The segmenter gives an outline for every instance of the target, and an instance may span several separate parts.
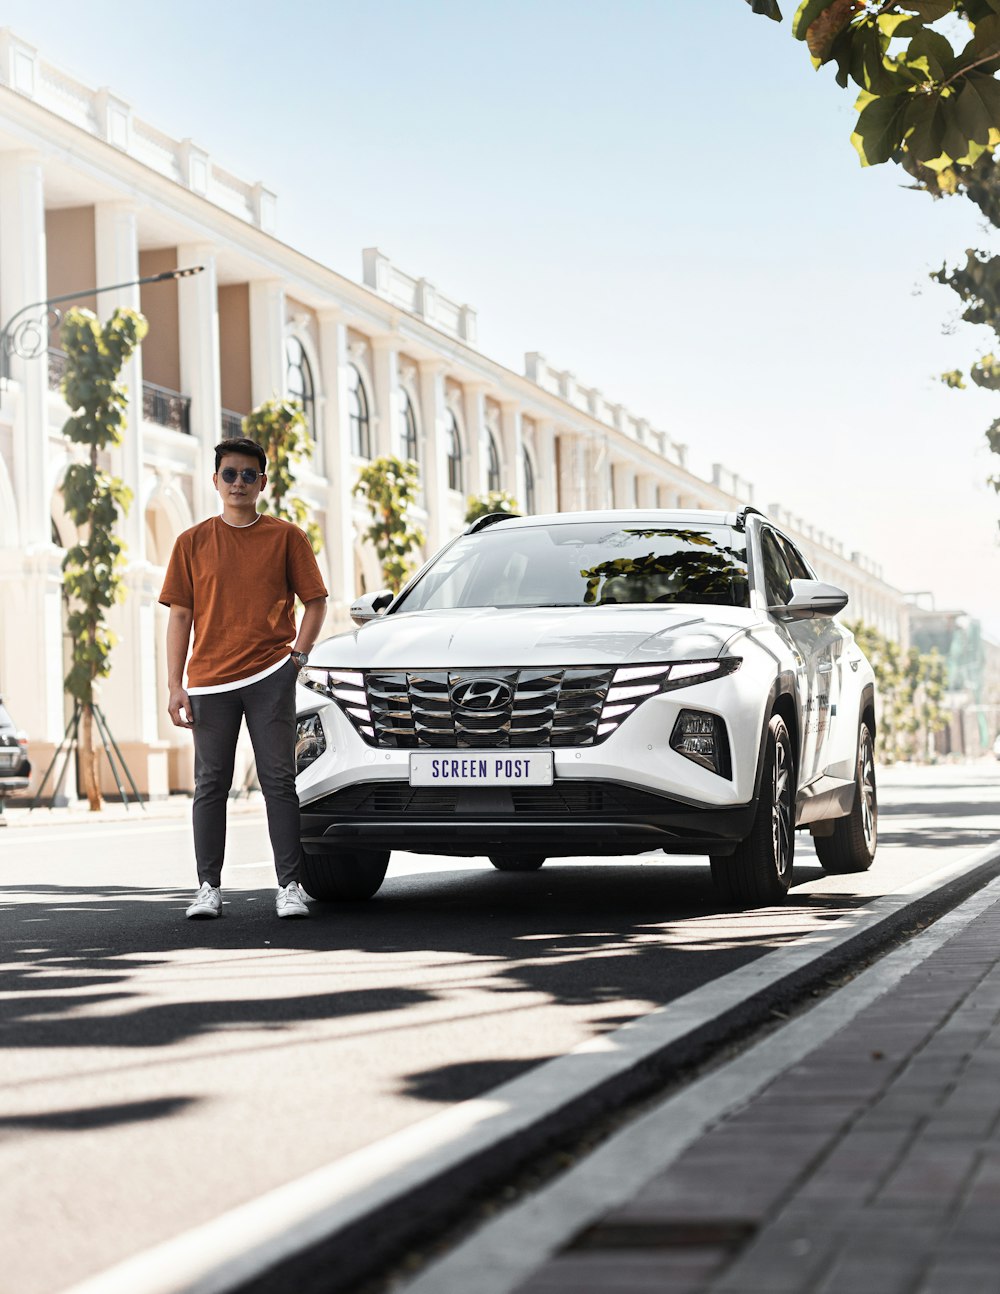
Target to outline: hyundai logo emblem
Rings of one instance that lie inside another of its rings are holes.
[[[513,688],[505,680],[494,678],[478,678],[458,683],[451,688],[450,695],[454,704],[463,709],[481,712],[491,711],[503,708],[509,705],[514,697]]]

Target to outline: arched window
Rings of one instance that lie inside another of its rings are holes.
[[[524,507],[527,514],[534,514],[536,510],[535,505],[535,484],[534,471],[530,455],[526,449],[523,452],[524,488],[525,492]]]
[[[351,453],[356,457],[371,459],[371,441],[369,408],[367,395],[359,369],[354,364],[348,364],[348,409],[349,413]]]
[[[464,487],[463,480],[463,461],[461,437],[455,413],[449,411],[446,432],[448,479],[449,488],[456,491],[462,491]]]
[[[286,339],[286,357],[287,363],[286,382],[289,398],[300,400],[305,415],[310,436],[316,440],[315,411],[315,387],[310,364],[300,341],[293,336]]]
[[[399,390],[400,406],[400,451],[402,459],[418,462],[418,447],[416,423],[411,400],[407,391],[401,386]]]
[[[499,456],[495,440],[492,433],[488,431],[487,436],[488,465],[487,470],[487,491],[497,491],[501,490],[500,465]]]

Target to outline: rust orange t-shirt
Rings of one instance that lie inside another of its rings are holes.
[[[289,651],[295,637],[294,605],[296,596],[304,603],[328,594],[310,544],[304,532],[291,523],[262,513],[252,525],[233,527],[217,516],[198,524],[177,536],[159,599],[161,604],[187,607],[193,611],[194,643],[188,663],[188,682],[190,687],[213,687],[245,680],[277,664]]]

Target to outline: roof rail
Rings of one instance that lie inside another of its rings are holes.
[[[463,531],[463,535],[471,535],[502,521],[519,517],[520,514],[508,512],[495,512],[480,516],[475,520]]]
[[[748,514],[758,515],[764,517],[765,515],[762,511],[751,505],[747,505],[736,512],[735,528],[744,531]]]

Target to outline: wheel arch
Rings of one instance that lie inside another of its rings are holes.
[[[869,726],[874,740],[877,734],[875,711],[875,700],[874,685],[868,682],[862,690],[860,701],[860,722],[865,723]]]
[[[794,676],[789,670],[778,675],[772,684],[764,709],[760,737],[754,788],[754,801],[760,797],[768,730],[771,719],[777,714],[784,720],[791,739],[795,771],[795,782],[797,791],[800,762],[801,734],[798,698]]]

